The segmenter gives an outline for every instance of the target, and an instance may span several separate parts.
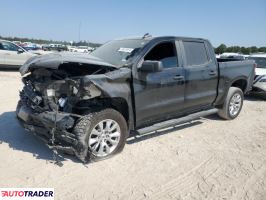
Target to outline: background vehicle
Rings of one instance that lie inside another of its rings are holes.
[[[219,58],[233,59],[240,60],[245,60],[247,56],[248,55],[245,55],[237,53],[224,53],[220,55]]]
[[[67,49],[71,52],[85,53],[89,53],[93,51],[93,48],[92,47],[84,46],[80,46],[76,47],[72,46]]]
[[[76,47],[74,46],[68,46],[67,49],[68,47],[68,51],[73,52],[74,52],[75,49],[76,51]]]
[[[266,75],[266,54],[253,54],[248,57],[249,60],[253,60],[255,61],[257,65],[256,70],[256,75]]]
[[[256,74],[252,89],[251,94],[256,95],[260,97],[261,97],[266,100],[266,54],[254,54],[250,56],[249,55],[248,59],[253,60],[255,61],[257,65],[256,70]]]
[[[1,40],[0,41],[0,66],[6,68],[18,68],[22,65],[31,57],[35,56],[35,54],[29,52],[15,44],[9,41]]]
[[[243,102],[243,94],[251,89],[254,78],[254,60],[232,61],[224,59],[220,60],[215,58],[214,50],[209,41],[203,39],[176,37],[144,37],[138,38],[110,41],[89,54],[58,53],[31,59],[21,67],[20,71],[23,76],[24,88],[20,95],[21,99],[18,104],[17,111],[17,117],[25,128],[35,132],[55,148],[73,152],[80,160],[85,161],[89,158],[96,160],[107,158],[121,151],[129,134],[133,132],[142,134],[189,121],[204,116],[217,113],[224,119],[233,119],[237,117],[241,110]]]
[[[58,52],[63,51],[67,51],[68,50],[66,46],[61,44],[50,44],[48,45],[43,45],[42,48],[44,51],[60,51]]]

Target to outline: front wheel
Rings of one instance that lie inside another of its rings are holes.
[[[98,112],[94,112],[87,115],[80,119],[76,125],[73,131],[76,136],[77,136],[79,143],[81,147],[81,155],[76,155],[84,161],[83,157],[95,161],[105,159],[110,157],[120,152],[124,147],[128,133],[127,124],[123,116],[117,111],[113,109],[108,108]]]
[[[218,111],[218,114],[221,118],[229,120],[236,118],[239,114],[242,108],[244,96],[242,90],[236,87],[230,87],[225,101],[222,108]]]

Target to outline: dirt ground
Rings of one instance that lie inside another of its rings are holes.
[[[255,98],[249,98],[244,101],[243,109],[239,117],[232,121],[221,120],[215,115],[197,120],[175,128],[163,131],[155,135],[129,139],[122,153],[110,159],[84,165],[72,156],[66,156],[61,167],[52,163],[52,152],[43,143],[20,127],[15,118],[15,109],[18,98],[18,92],[21,87],[19,72],[8,72],[0,71],[0,183],[0,187],[54,187],[56,199],[68,200],[81,199],[135,199],[139,200],[144,199],[223,199],[266,200],[266,102]]]

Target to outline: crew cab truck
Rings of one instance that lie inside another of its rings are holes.
[[[49,146],[62,151],[75,154],[79,159],[85,162],[91,159],[96,160],[107,158],[121,151],[125,144],[126,140],[132,133],[142,134],[169,127],[208,115],[216,113],[223,118],[229,120],[236,118],[240,113],[243,103],[243,94],[251,89],[254,76],[254,60],[232,61],[224,59],[216,60],[213,48],[209,41],[204,39],[179,37],[155,37],[145,36],[137,38],[113,40],[103,45],[90,54],[59,53],[40,56],[29,59],[20,69],[24,86],[20,94],[20,100],[17,107],[17,117],[25,129],[32,131],[38,136],[45,140]]]

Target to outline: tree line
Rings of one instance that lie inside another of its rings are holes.
[[[266,47],[259,47],[253,46],[249,47],[231,46],[228,47],[224,44],[222,44],[215,48],[215,53],[217,54],[221,54],[225,52],[232,52],[236,53],[249,54],[261,52],[266,53]],[[0,36],[0,39],[8,40],[13,41],[30,42],[38,44],[56,44],[71,45],[71,43],[66,41],[57,41],[53,40],[37,39],[31,38],[11,37],[4,37]],[[99,43],[94,43],[83,40],[84,41],[73,42],[72,45],[75,46],[83,46],[98,47],[102,45]]]
[[[246,54],[259,53],[266,53],[266,47],[259,47],[253,46],[249,47],[231,46],[228,47],[224,44],[219,45],[216,49],[215,47],[215,53],[217,54],[221,54],[225,52],[230,52]]]
[[[0,39],[12,41],[29,42],[39,44],[58,44],[67,45],[71,45],[71,43],[66,41],[64,41],[49,40],[41,39],[28,38],[14,37],[6,37],[0,36]],[[85,41],[73,42],[72,45],[75,46],[89,46],[95,48],[93,47],[98,47],[102,44],[98,43],[94,43],[90,42],[83,40]]]

